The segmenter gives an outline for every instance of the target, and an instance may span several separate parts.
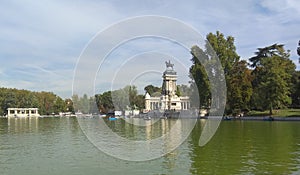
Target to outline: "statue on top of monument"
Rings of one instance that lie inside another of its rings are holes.
[[[167,69],[170,68],[173,70],[174,64],[171,63],[169,59],[168,63],[167,61],[165,62],[166,64]]]

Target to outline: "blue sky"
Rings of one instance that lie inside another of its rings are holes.
[[[291,57],[299,70],[298,58],[296,51],[298,41],[300,37],[300,0],[256,0],[230,1],[217,0],[213,1],[203,1],[199,0],[191,1],[166,1],[162,0],[154,1],[139,1],[131,0],[127,1],[117,0],[97,1],[93,0],[87,1],[80,0],[72,1],[62,1],[58,0],[40,1],[30,0],[16,1],[0,1],[0,86],[39,91],[51,91],[63,97],[70,97],[72,93],[72,84],[74,69],[80,54],[92,37],[109,26],[121,20],[135,16],[146,15],[161,15],[178,19],[192,26],[204,36],[210,32],[220,31],[226,35],[234,36],[238,54],[244,59],[251,57],[257,48],[277,43],[285,44],[286,49],[291,50]],[[127,49],[136,45],[130,43],[122,48],[125,53]],[[146,44],[156,43],[148,39]],[[101,89],[101,80],[97,85]],[[169,49],[173,44],[167,44]],[[187,53],[182,53],[182,58]]]

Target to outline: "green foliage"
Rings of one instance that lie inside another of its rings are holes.
[[[252,77],[251,72],[252,71],[247,68],[247,62],[244,60],[237,62],[233,67],[231,71],[231,75],[229,79],[228,78],[227,89],[228,98],[227,103],[227,109],[228,113],[232,114],[235,116],[239,114],[244,111],[249,111],[250,109],[250,102],[253,91],[252,88],[252,83],[253,75]]]
[[[256,55],[250,58],[249,61],[252,62],[251,67],[256,67],[261,65],[261,60],[263,60],[265,58],[274,57],[272,56],[277,56],[286,59],[290,58],[289,57],[289,53],[284,51],[284,45],[282,44],[273,44],[273,45],[262,48],[258,48],[257,50],[259,50],[255,52]]]
[[[292,103],[292,107],[296,107],[299,108],[300,106],[300,71],[297,71],[293,74],[292,79],[292,84],[291,93]]]
[[[96,113],[98,112],[97,103],[97,98],[100,98],[97,96],[93,97],[89,97],[87,96],[89,95],[85,94],[81,97],[80,97],[76,94],[75,93],[72,97],[72,100],[74,108],[73,110],[76,112],[81,112],[85,114],[92,113]]]
[[[280,117],[300,117],[300,109],[280,109],[278,110],[274,110],[273,115],[273,116]],[[252,110],[254,111],[251,111],[246,115],[251,116],[265,116],[269,115],[269,110],[263,111],[258,111]]]
[[[68,98],[69,99],[65,99],[65,108],[66,112],[69,112],[74,113],[74,109],[73,102],[72,100]]]
[[[190,96],[192,91],[191,87],[187,85],[181,84],[183,85],[177,85],[177,90],[181,91],[180,92],[180,95],[183,96]]]
[[[226,37],[221,33],[218,31],[217,30],[216,34],[210,33],[206,36],[207,40],[212,47],[219,59],[224,69],[225,76],[229,75],[231,70],[232,69],[234,64],[239,61],[240,57],[236,52],[236,48],[234,44],[234,37],[230,36]],[[209,55],[213,55],[213,53],[208,53]]]
[[[216,69],[216,62],[217,58],[219,59],[223,68],[225,76],[226,81],[227,85],[231,80],[232,71],[235,65],[239,66],[238,62],[240,57],[236,52],[236,48],[234,44],[234,38],[231,36],[226,37],[221,33],[217,30],[216,34],[209,33],[206,38],[207,38],[207,42],[204,50],[203,50],[197,46],[193,46],[191,49],[191,53],[193,56],[192,60],[193,64],[190,69],[190,77],[192,78],[191,87],[197,87],[201,106],[206,107],[210,107],[211,95],[211,90],[217,90],[218,84],[210,83],[210,81],[215,82],[220,81],[213,81],[208,79],[208,74],[212,75],[219,72]],[[227,88],[227,93],[232,95],[227,97],[227,101],[231,101],[231,103],[227,103],[227,108],[230,109],[240,108],[242,106],[231,106],[236,104],[239,102],[234,102],[235,99],[231,99],[236,96],[234,91],[239,89],[231,88]],[[205,67],[208,69],[206,73]],[[192,95],[192,99],[196,94]],[[202,62],[200,64],[199,58]],[[245,75],[244,73],[240,75]],[[228,112],[233,112],[229,110]]]
[[[210,85],[207,73],[206,72],[204,67],[205,66],[200,63],[199,59],[203,60],[204,65],[205,64],[209,64],[208,61],[208,56],[202,49],[197,46],[193,46],[191,49],[191,53],[193,56],[192,60],[193,64],[190,69],[190,78],[192,79],[191,83],[191,87],[194,87],[194,92],[193,90],[191,98],[192,104],[196,103],[193,101],[198,100],[198,98],[194,99],[193,97],[196,97],[199,93],[199,98],[201,106],[208,107],[211,96],[210,89]]]
[[[254,57],[250,58],[250,60],[255,68],[253,72],[254,77],[253,84],[255,96],[253,96],[252,101],[252,105],[256,108],[262,110],[269,109],[271,115],[273,112],[273,108],[283,108],[291,104],[291,96],[292,84],[291,78],[294,73],[296,68],[294,64],[289,58],[289,53],[284,50],[283,45],[275,44],[264,48],[259,48]]]
[[[144,109],[144,96],[142,95],[138,95],[137,88],[134,86],[127,86],[123,88],[118,90],[104,92],[103,94],[99,94],[95,95],[97,106],[101,113],[106,113],[111,110],[122,110],[133,109],[137,109],[141,110]]]
[[[179,86],[177,85],[176,89],[176,93],[175,93],[179,98],[181,96],[181,92]]]
[[[95,95],[97,106],[100,112],[105,113],[110,112],[108,111],[114,109],[114,104],[113,106],[111,91],[107,91],[102,94],[97,94]]]
[[[51,92],[33,92],[26,90],[22,90],[7,88],[0,88],[0,104],[1,106],[0,111],[0,115],[5,115],[6,113],[7,108],[13,107],[22,108],[39,108],[39,113],[43,115],[46,114],[50,114],[54,113],[57,114],[60,112],[66,112],[66,104],[60,97],[56,95]]]
[[[154,93],[161,93],[161,89],[162,88],[158,87],[152,85],[148,85],[144,88],[145,92],[149,93],[150,96],[153,96]]]

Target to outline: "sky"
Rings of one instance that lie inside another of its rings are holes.
[[[298,42],[300,38],[300,0],[251,0],[235,1],[213,0],[175,1],[167,0],[147,1],[130,0],[126,1],[120,0],[105,0],[101,1],[91,0],[47,0],[43,1],[27,0],[0,1],[0,87],[5,87],[31,90],[36,91],[51,91],[65,99],[72,95],[73,82],[76,65],[83,51],[95,36],[100,32],[123,20],[137,16],[149,15],[164,16],[179,20],[195,29],[204,37],[210,32],[220,31],[226,36],[234,36],[238,55],[243,59],[247,59],[255,54],[256,48],[263,47],[276,43],[285,44],[285,48],[291,51],[291,58],[299,69],[298,57],[296,51]],[[123,85],[111,84],[112,79],[119,83],[125,78],[119,75],[125,75],[132,70],[138,70],[137,61],[131,60],[143,60],[140,64],[150,64],[149,59],[156,57],[161,59],[155,61],[157,68],[149,70],[147,75],[142,71],[135,73],[134,77],[129,80],[136,83],[142,87],[149,82],[161,86],[161,72],[165,69],[164,61],[172,58],[181,76],[187,76],[186,68],[191,62],[182,63],[175,58],[189,60],[191,57],[186,49],[179,48],[178,44],[159,38],[144,37],[133,41],[129,41],[114,50],[107,56],[95,78],[95,91],[100,93],[111,88],[118,88]],[[117,60],[125,55],[130,64]],[[146,45],[148,49],[142,50]],[[116,68],[110,65],[118,65]],[[188,79],[184,78],[182,82]]]

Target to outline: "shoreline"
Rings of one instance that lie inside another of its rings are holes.
[[[300,116],[298,117],[281,117],[275,116],[277,117],[265,116],[245,116],[237,118],[233,117],[223,117],[223,120],[244,120],[261,121],[300,121]]]
[[[236,117],[226,116],[221,119],[225,121],[230,121],[232,120],[236,121],[240,120],[245,121],[300,121],[300,116],[290,117],[281,117],[275,116],[277,117],[263,116],[250,116]],[[15,119],[22,118],[44,118],[66,118],[75,117],[76,119],[76,116],[62,116],[64,117],[56,116],[42,116],[38,117],[19,117]],[[180,117],[178,118],[185,119],[203,119],[205,120],[211,117],[206,116],[192,116],[186,117],[186,116],[184,117]],[[0,119],[11,119],[4,116],[0,116]],[[140,116],[138,117],[132,117],[134,118],[138,118],[142,119],[144,118]],[[153,118],[160,118],[158,117],[150,117]],[[176,119],[175,117],[174,119]]]

